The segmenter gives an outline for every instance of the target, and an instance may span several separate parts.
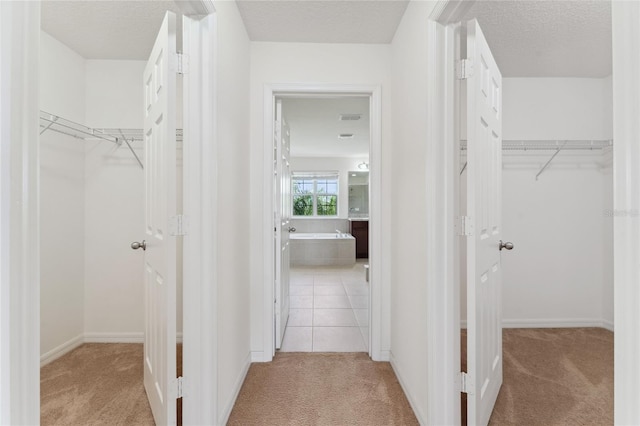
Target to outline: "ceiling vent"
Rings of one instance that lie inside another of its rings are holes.
[[[353,133],[342,133],[337,137],[340,139],[353,139],[354,135]]]
[[[339,117],[339,121],[357,121],[361,119],[362,115],[363,114],[340,114]]]

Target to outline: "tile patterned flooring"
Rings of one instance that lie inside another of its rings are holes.
[[[316,267],[292,267],[290,271],[290,314],[280,352],[367,352],[369,333],[369,284],[366,280],[364,265],[369,262],[365,259],[359,259],[354,266]]]

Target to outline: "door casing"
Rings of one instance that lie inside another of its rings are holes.
[[[382,348],[382,336],[383,322],[390,318],[383,318],[383,312],[388,312],[389,299],[382,297],[381,254],[381,216],[382,206],[380,198],[381,116],[381,86],[318,84],[266,84],[264,90],[264,129],[263,144],[264,174],[263,203],[265,214],[263,218],[263,250],[265,259],[263,275],[270,278],[264,279],[263,300],[264,312],[262,333],[263,349],[262,355],[258,360],[255,356],[253,362],[270,362],[275,354],[274,329],[275,312],[273,303],[275,296],[273,284],[275,280],[273,233],[274,192],[273,183],[273,153],[272,149],[275,98],[298,97],[302,96],[309,97],[326,95],[353,96],[368,96],[370,100],[370,184],[372,188],[370,202],[371,207],[369,223],[371,231],[369,243],[370,275],[370,286],[371,290],[370,305],[369,356],[375,361],[389,361],[389,351]]]

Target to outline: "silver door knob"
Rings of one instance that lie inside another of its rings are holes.
[[[146,250],[146,241],[144,240],[141,242],[135,242],[131,243],[131,248],[135,250],[141,248],[144,250]]]
[[[296,228],[294,227],[289,227],[288,230],[289,234],[290,233],[296,232]]]
[[[504,249],[511,250],[514,248],[514,244],[510,242],[506,242],[506,243],[501,240],[500,239],[499,249],[502,250]]]

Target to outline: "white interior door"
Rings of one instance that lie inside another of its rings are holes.
[[[176,18],[173,13],[167,12],[143,74],[144,80],[145,187],[146,191],[145,238],[146,242],[145,259],[145,292],[144,383],[156,425],[176,424],[176,398],[177,394],[176,365],[176,245],[175,230],[171,230],[171,222],[176,222],[176,131],[175,127],[176,107]]]
[[[467,336],[467,356],[468,422],[472,425],[487,425],[502,383],[501,271],[500,244],[502,230],[501,226],[502,114],[502,77],[477,21],[473,20],[467,24],[467,53],[470,75],[467,80],[467,214],[471,226],[467,230],[467,317],[468,325]]]
[[[289,315],[290,303],[289,291],[290,283],[289,275],[290,263],[290,251],[289,234],[291,226],[291,182],[290,159],[290,131],[282,112],[282,100],[276,100],[276,114],[274,126],[274,157],[276,170],[275,177],[276,198],[275,203],[276,208],[275,221],[275,251],[276,255],[275,264],[276,272],[275,277],[275,293],[276,297],[275,310],[275,349],[280,349]]]

